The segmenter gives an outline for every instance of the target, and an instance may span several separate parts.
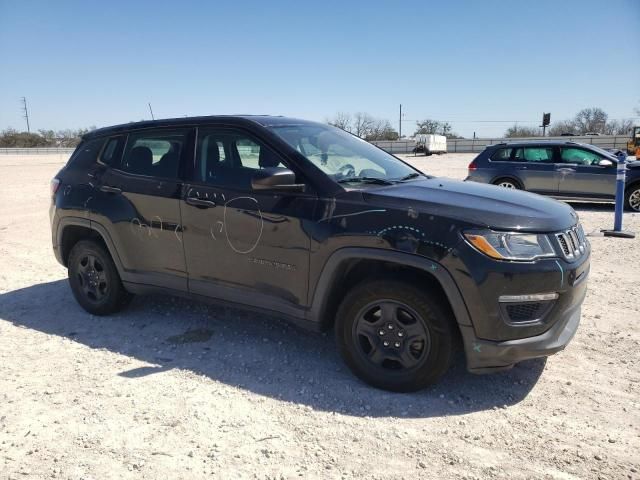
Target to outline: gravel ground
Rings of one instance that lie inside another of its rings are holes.
[[[161,296],[136,298],[128,311],[108,318],[91,317],[74,302],[66,281],[66,272],[52,256],[48,218],[48,182],[66,159],[57,156],[17,157],[2,155],[0,165],[0,478],[47,478],[80,479],[127,478],[465,478],[640,478],[640,336],[639,323],[640,241],[594,237],[590,290],[585,302],[581,327],[567,350],[546,360],[525,362],[510,371],[489,376],[475,376],[465,372],[462,357],[438,386],[415,394],[394,394],[372,389],[351,376],[335,352],[332,335],[304,333],[273,318]],[[464,178],[471,155],[406,158],[428,173]],[[588,233],[613,225],[612,206],[575,204]],[[625,214],[625,227],[640,233],[640,214]]]

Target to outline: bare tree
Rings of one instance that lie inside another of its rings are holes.
[[[364,112],[358,112],[352,115],[344,112],[339,112],[332,118],[326,121],[327,123],[342,129],[368,141],[377,140],[394,140],[398,139],[398,134],[393,128],[388,120],[376,118],[369,114]]]
[[[366,113],[360,112],[356,112],[353,117],[352,129],[352,133],[359,137],[364,138],[371,134],[373,128],[375,124],[375,119],[370,115]]]
[[[379,140],[397,140],[399,137],[398,132],[393,128],[388,120],[378,119],[374,119],[371,125],[370,131],[366,134],[364,138],[368,141]]]
[[[577,128],[574,121],[570,120],[564,120],[562,121],[553,122],[553,125],[549,127],[548,132],[547,130],[549,136],[560,136],[567,133],[576,134]]]
[[[337,112],[334,117],[326,122],[330,125],[340,128],[348,132],[351,132],[351,125],[352,119],[350,113],[341,112]]]
[[[596,107],[592,107],[583,109],[576,114],[574,121],[579,133],[583,134],[588,132],[601,133],[605,133],[608,116],[606,112],[600,108]]]
[[[532,137],[541,135],[538,128],[534,127],[523,127],[516,124],[509,128],[508,128],[504,135],[505,138],[511,138]]]
[[[612,120],[606,124],[604,133],[608,135],[623,135],[630,134],[633,126],[633,121],[630,119],[623,119],[619,120]]]

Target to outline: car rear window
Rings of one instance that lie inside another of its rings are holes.
[[[512,148],[499,148],[490,157],[491,161],[509,161],[511,156]]]

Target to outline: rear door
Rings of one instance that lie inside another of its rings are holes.
[[[517,162],[515,168],[527,191],[550,195],[556,194],[558,189],[558,174],[555,169],[554,162],[556,151],[556,147],[543,145],[545,146],[520,147],[514,149],[512,161]]]
[[[560,151],[560,159],[556,167],[559,173],[559,196],[610,199],[615,198],[616,167],[616,162],[594,151],[577,146],[561,146]],[[604,159],[611,160],[612,166],[600,166],[599,162]]]
[[[187,291],[187,274],[182,243],[183,237],[180,214],[180,196],[182,188],[181,171],[181,161],[192,155],[193,128],[158,128],[132,132],[128,136],[115,137],[108,142],[104,150],[106,170],[96,178],[96,198],[92,200],[94,213],[92,219],[104,225],[112,238],[125,270],[126,281],[160,286]],[[109,151],[117,152],[115,158],[108,158]]]

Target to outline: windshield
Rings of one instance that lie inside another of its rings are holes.
[[[415,176],[418,172],[391,155],[359,138],[335,127],[320,125],[294,125],[292,126],[277,126],[271,127],[274,132],[310,161],[333,179],[342,183],[378,180],[396,181]]]
[[[593,145],[589,145],[590,148],[595,151],[599,153],[604,154],[610,157],[617,157],[612,152],[604,149],[600,147]]]

